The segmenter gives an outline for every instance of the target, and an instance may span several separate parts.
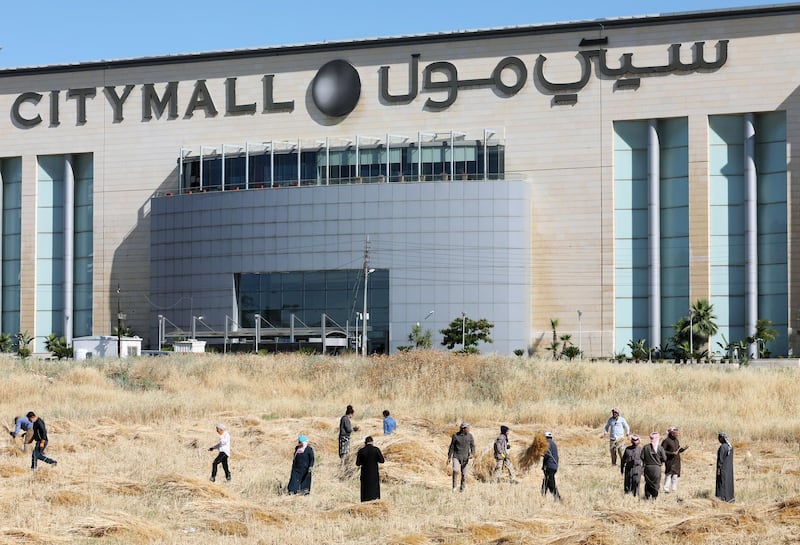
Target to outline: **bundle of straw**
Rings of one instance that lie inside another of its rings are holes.
[[[549,448],[548,442],[543,433],[537,432],[529,446],[520,454],[518,461],[518,466],[521,471],[527,471],[538,464],[541,460],[543,455]]]

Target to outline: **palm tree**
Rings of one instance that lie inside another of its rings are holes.
[[[558,342],[557,329],[559,323],[559,319],[550,319],[550,324],[553,336],[552,342],[554,344]]]
[[[758,356],[768,358],[770,355],[770,351],[766,348],[766,344],[775,340],[779,334],[777,330],[773,326],[772,320],[766,319],[758,319],[756,323],[755,332],[752,337],[748,337],[747,341],[750,343],[756,343]]]
[[[715,335],[718,330],[716,322],[717,317],[713,314],[713,305],[710,304],[707,299],[700,299],[690,306],[690,312],[689,316],[679,318],[674,325],[675,334],[672,338],[673,343],[679,347],[685,344],[692,346],[692,350],[699,352],[708,342],[711,336]],[[691,359],[695,356],[684,351]]]
[[[699,299],[690,307],[693,343],[695,338],[699,343],[695,343],[695,347],[701,347],[706,345],[711,337],[717,333],[718,329],[716,322],[717,317],[713,312],[713,305],[706,299]]]

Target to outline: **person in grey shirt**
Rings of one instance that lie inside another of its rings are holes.
[[[351,419],[354,414],[354,409],[352,405],[347,405],[345,413],[340,419],[339,433],[338,438],[338,453],[342,464],[346,465],[349,458],[351,433],[354,431],[359,431],[359,426],[353,426]]]
[[[630,429],[628,424],[624,417],[620,416],[619,409],[615,407],[611,409],[612,416],[609,418],[604,428],[603,436],[609,434],[609,447],[612,465],[616,466],[618,454],[618,450],[621,445],[617,443],[622,439],[628,437],[630,433]]]
[[[469,430],[470,426],[468,422],[461,422],[459,431],[452,436],[448,452],[447,465],[452,464],[452,488],[454,493],[457,489],[458,475],[461,474],[460,485],[460,491],[463,492],[465,488],[468,471],[469,460],[475,457],[475,446],[473,437]]]

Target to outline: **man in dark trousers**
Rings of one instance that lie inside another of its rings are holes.
[[[687,447],[681,447],[679,440],[679,430],[675,427],[670,427],[667,431],[667,437],[662,441],[661,445],[664,449],[666,456],[664,490],[665,493],[669,493],[671,488],[672,492],[677,492],[678,482],[681,472],[681,454],[685,451]]]
[[[365,438],[365,446],[359,449],[356,458],[356,466],[361,467],[360,482],[360,494],[362,502],[380,499],[380,488],[379,465],[385,461],[382,453],[379,448],[373,445],[373,439],[370,435]]]
[[[544,496],[549,491],[553,495],[555,499],[560,501],[561,498],[556,485],[555,476],[558,469],[559,462],[559,458],[557,446],[553,439],[553,434],[550,432],[546,432],[545,437],[548,443],[548,449],[543,456],[543,463],[542,467],[544,474],[544,478],[542,486],[542,495]]]
[[[621,459],[621,471],[624,477],[624,492],[629,493],[636,497],[639,495],[640,484],[643,471],[643,464],[641,456],[642,448],[640,437],[637,434],[631,435],[631,445],[626,448]]]
[[[56,466],[57,462],[49,457],[45,456],[44,452],[47,446],[48,442],[47,432],[45,422],[41,419],[32,411],[27,413],[27,417],[32,424],[33,432],[33,439],[34,446],[31,465],[31,469],[35,471],[37,467],[38,460],[41,460],[48,464]]]
[[[474,439],[469,430],[470,426],[468,422],[461,422],[459,431],[452,436],[448,452],[447,461],[448,466],[452,463],[452,487],[454,493],[458,489],[462,492],[465,490],[469,460],[475,457],[475,448]],[[459,473],[461,475],[460,484],[460,488],[457,488],[458,478]]]

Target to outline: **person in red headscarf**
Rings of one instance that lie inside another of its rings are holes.
[[[627,446],[621,458],[620,468],[621,472],[624,476],[624,492],[629,493],[636,497],[639,493],[641,478],[643,471],[642,452],[642,448],[640,437],[635,434],[631,436],[631,445]]]

